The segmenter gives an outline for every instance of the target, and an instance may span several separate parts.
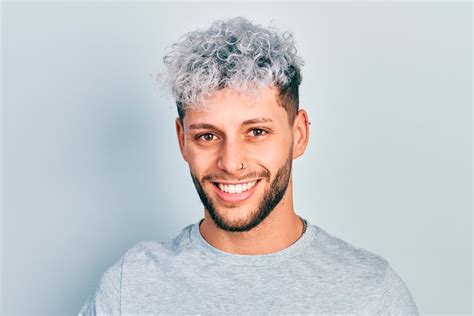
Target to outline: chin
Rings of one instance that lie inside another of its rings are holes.
[[[239,215],[219,214],[218,212],[217,218],[214,222],[218,227],[226,231],[241,232],[248,231],[254,227],[255,227],[254,222],[252,214],[249,211],[248,213]]]
[[[242,232],[249,231],[260,223],[263,219],[259,211],[259,203],[251,203],[247,202],[239,205],[223,203],[222,202],[212,201],[208,208],[205,209],[216,226],[226,231],[233,232]]]
[[[238,226],[250,222],[252,217],[254,217],[254,211],[253,213],[254,207],[252,210],[247,207],[241,207],[233,205],[229,208],[224,208],[217,206],[217,210],[214,210],[218,217],[220,217],[222,220],[230,225],[236,225]]]

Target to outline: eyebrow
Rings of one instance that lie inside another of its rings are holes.
[[[191,124],[189,127],[190,130],[199,129],[210,129],[219,130],[219,128],[212,124],[206,123],[198,123],[194,124]],[[244,121],[241,125],[243,126],[260,123],[269,123],[273,122],[273,120],[269,118],[253,118],[255,119],[251,119]]]

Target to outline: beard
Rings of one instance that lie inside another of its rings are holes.
[[[227,223],[221,215],[217,211],[214,204],[209,196],[203,188],[203,183],[217,178],[205,175],[200,182],[195,175],[191,172],[191,176],[201,201],[208,212],[211,218],[219,228],[229,232],[244,232],[249,231],[261,223],[273,210],[279,203],[283,197],[287,189],[289,183],[292,167],[292,154],[291,151],[287,160],[282,167],[280,167],[275,176],[275,178],[271,183],[269,188],[264,191],[263,197],[256,210],[253,211],[246,219],[237,221],[231,224]],[[253,174],[247,176],[246,178],[250,178],[254,175],[258,177],[266,178],[270,182],[271,174],[267,168],[265,171],[260,174]]]

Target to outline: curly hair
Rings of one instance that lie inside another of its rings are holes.
[[[218,20],[213,22],[209,29],[193,31],[182,36],[179,41],[171,46],[169,52],[163,59],[166,69],[161,75],[161,81],[171,88],[172,93],[175,98],[179,116],[182,121],[186,107],[197,107],[202,106],[207,98],[215,91],[225,88],[229,88],[239,91],[255,91],[259,88],[273,85],[279,88],[279,105],[285,108],[288,113],[290,122],[294,120],[299,105],[298,88],[302,79],[300,71],[304,61],[296,55],[296,50],[292,34],[288,32],[280,33],[275,29],[270,27],[265,28],[254,24],[242,17],[236,17],[225,21]]]

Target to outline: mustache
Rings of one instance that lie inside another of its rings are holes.
[[[261,172],[253,172],[237,177],[231,177],[230,178],[228,174],[212,174],[206,175],[202,177],[201,182],[208,181],[212,182],[221,181],[241,181],[249,179],[261,178],[265,178],[270,179],[270,172],[267,170],[265,170]]]

